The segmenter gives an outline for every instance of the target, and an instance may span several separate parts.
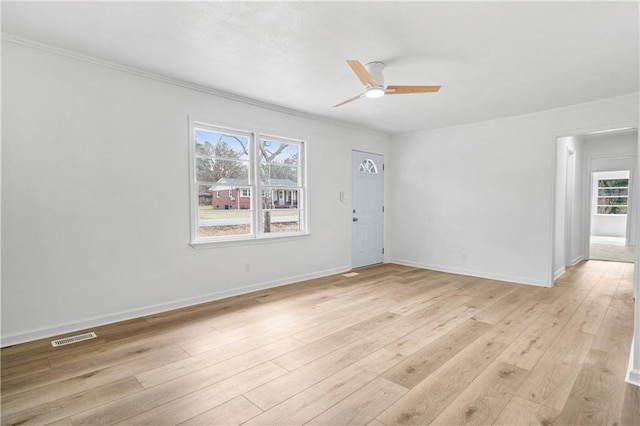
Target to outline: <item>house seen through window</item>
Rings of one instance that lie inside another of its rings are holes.
[[[306,230],[304,194],[306,190],[304,182],[304,142],[265,136],[249,132],[233,131],[194,121],[192,132],[193,190],[194,214],[192,220],[192,243],[211,242],[238,239],[248,239],[281,235],[304,234]]]

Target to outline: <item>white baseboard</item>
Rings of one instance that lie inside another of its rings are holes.
[[[498,274],[481,271],[470,270],[426,263],[412,261],[401,259],[388,259],[388,263],[395,263],[407,266],[411,266],[424,269],[428,269],[443,272],[476,277],[515,283],[535,286],[540,287],[550,287],[549,283],[545,282],[545,281],[523,277]]]
[[[636,386],[640,386],[640,370],[633,369],[634,361],[634,353],[635,337],[632,341],[629,358],[628,368],[626,377],[625,382],[632,384]]]
[[[174,301],[166,303],[153,305],[94,317],[77,321],[62,323],[52,326],[27,330],[15,333],[0,336],[0,347],[4,347],[81,330],[155,314],[244,294],[266,289],[273,288],[302,281],[342,273],[350,270],[352,266],[348,265],[307,274],[298,275],[242,287]]]
[[[554,282],[565,273],[566,269],[565,267],[561,267],[556,271],[554,273],[553,280]]]
[[[585,257],[582,255],[579,256],[575,258],[571,261],[571,266],[574,266],[579,263],[585,260]]]

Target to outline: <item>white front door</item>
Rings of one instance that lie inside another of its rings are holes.
[[[352,219],[353,223],[352,240],[352,267],[357,268],[383,262],[383,204],[384,178],[383,157],[379,155],[357,151],[352,152],[353,202]]]

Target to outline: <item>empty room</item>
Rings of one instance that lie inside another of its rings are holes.
[[[637,304],[640,183],[638,158],[640,14],[638,2],[275,2],[2,1],[1,94],[1,425],[427,425],[640,425],[640,308]]]

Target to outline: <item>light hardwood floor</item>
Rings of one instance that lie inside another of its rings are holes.
[[[47,339],[2,349],[2,424],[100,425],[105,424],[244,424],[383,425],[406,424],[537,424],[541,425],[580,424],[640,425],[640,389],[624,383],[632,332],[633,312],[631,264],[589,261],[569,269],[552,290],[388,264],[362,269],[356,277],[332,276],[93,329],[99,338],[53,349]]]

